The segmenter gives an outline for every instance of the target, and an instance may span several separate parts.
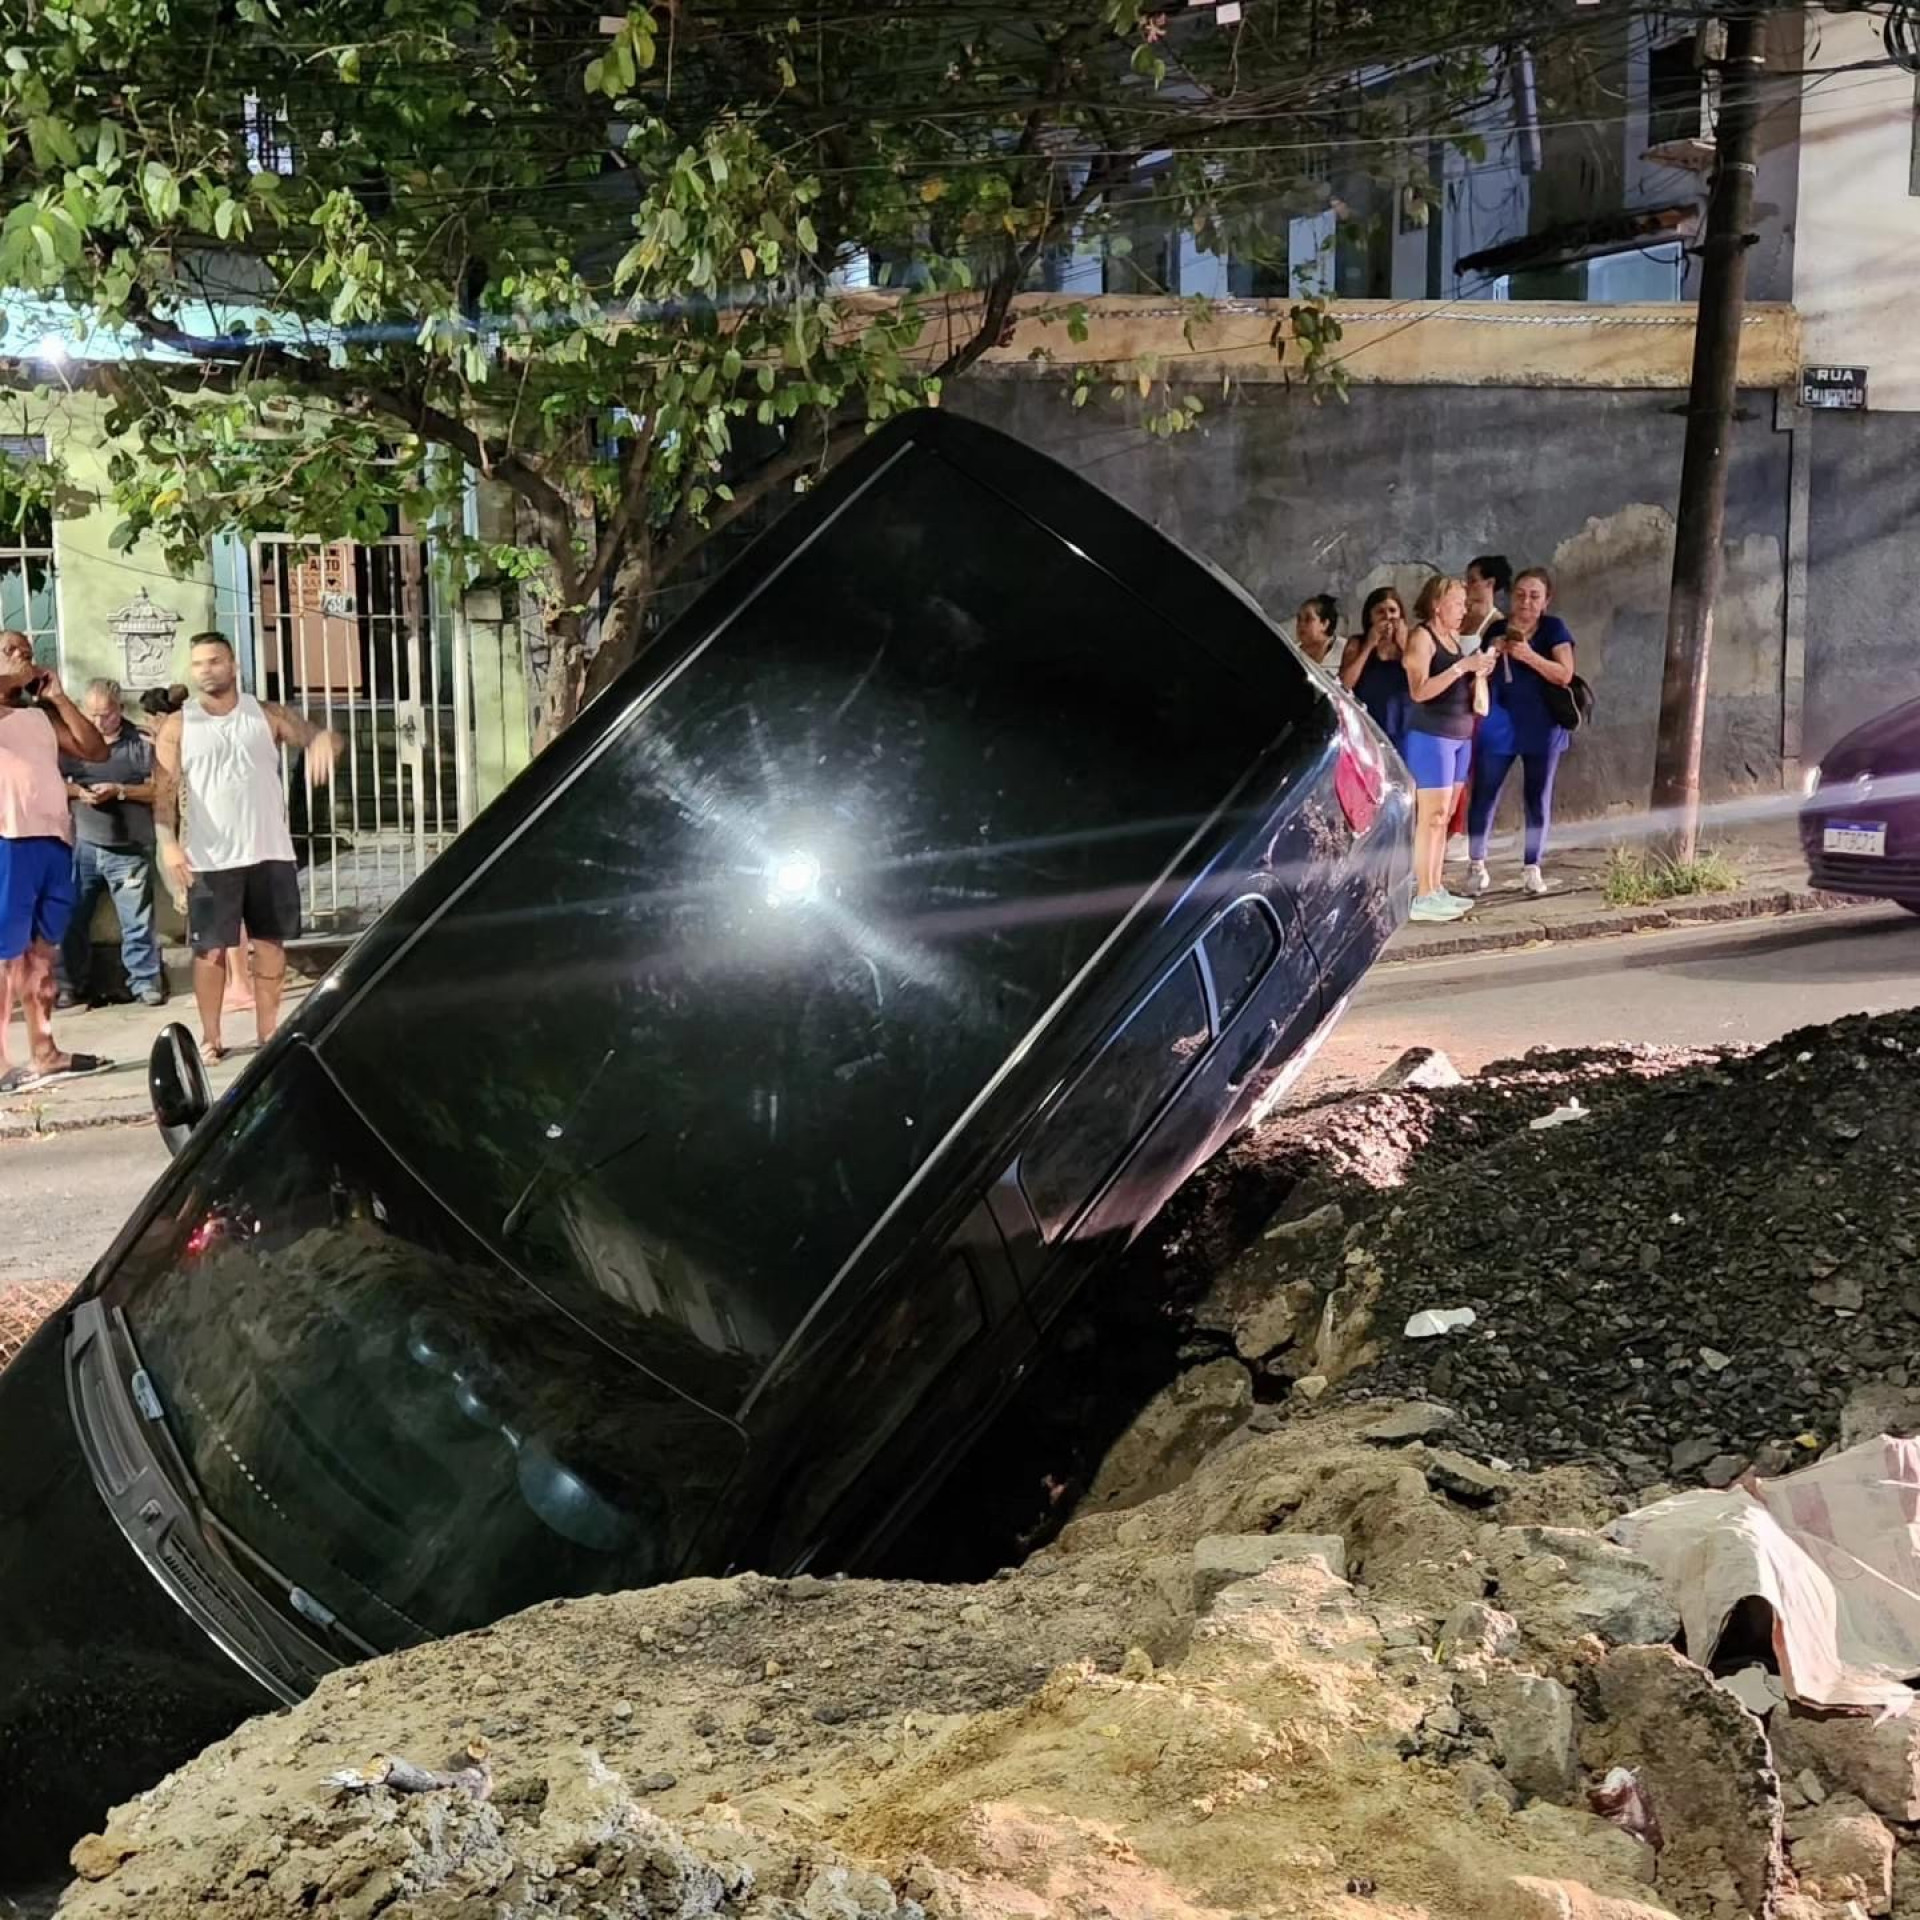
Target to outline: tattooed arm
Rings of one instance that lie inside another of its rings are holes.
[[[319,726],[297,709],[281,702],[263,701],[261,706],[276,739],[297,754],[304,752],[309,773],[315,784],[326,784],[330,780],[339,748],[344,744],[340,736]]]
[[[182,717],[177,711],[161,720],[154,732],[154,768],[153,775],[155,830],[162,868],[177,893],[184,893],[193,878],[181,837],[183,822],[181,768]]]

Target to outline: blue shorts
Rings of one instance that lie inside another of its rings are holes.
[[[72,850],[64,841],[49,837],[11,839],[0,837],[0,963],[20,958],[36,940],[57,947],[66,934],[76,903]]]
[[[1403,756],[1419,791],[1444,790],[1464,783],[1468,775],[1472,748],[1471,739],[1456,739],[1410,730],[1407,735]]]

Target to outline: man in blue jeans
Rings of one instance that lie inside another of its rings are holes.
[[[165,998],[155,927],[153,889],[154,820],[153,751],[147,736],[124,720],[121,687],[111,680],[95,679],[86,688],[81,707],[108,747],[107,759],[95,763],[62,756],[61,769],[73,810],[75,903],[58,970],[59,1006],[69,1008],[83,1004],[90,971],[92,915],[101,890],[110,892],[121,929],[121,959],[132,994],[144,1006],[162,1006]]]

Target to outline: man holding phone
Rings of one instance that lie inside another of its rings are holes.
[[[85,690],[81,705],[107,747],[107,759],[97,764],[63,755],[60,763],[72,805],[75,905],[57,969],[58,1008],[82,1005],[92,961],[91,923],[100,892],[110,894],[121,929],[120,957],[130,991],[141,1005],[159,1007],[166,1000],[154,920],[153,865],[155,843],[153,746],[145,734],[125,720],[122,687],[110,679],[94,679]]]
[[[74,885],[68,789],[59,764],[62,752],[88,764],[104,761],[109,751],[99,732],[66,694],[55,670],[34,663],[32,643],[23,632],[0,631],[0,1095],[23,1092],[59,1080],[100,1071],[109,1063],[94,1056],[61,1052],[52,1033],[55,956],[72,918]],[[28,1060],[17,1066],[9,1059],[9,1032],[15,1000],[21,1004],[27,1030]]]

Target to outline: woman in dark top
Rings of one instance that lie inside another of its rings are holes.
[[[1547,705],[1547,687],[1571,685],[1574,675],[1575,640],[1564,622],[1549,611],[1554,586],[1546,570],[1533,567],[1515,576],[1507,618],[1489,627],[1485,646],[1498,663],[1489,683],[1491,705],[1481,728],[1473,766],[1469,818],[1469,892],[1479,894],[1490,885],[1486,856],[1489,832],[1503,787],[1517,758],[1522,767],[1525,822],[1523,887],[1530,895],[1548,892],[1541,866],[1550,822],[1552,794],[1558,760],[1571,738]]]
[[[1472,683],[1489,675],[1496,661],[1484,650],[1462,655],[1457,642],[1466,602],[1464,583],[1455,577],[1436,575],[1428,581],[1416,604],[1417,623],[1408,638],[1403,661],[1409,697],[1405,758],[1417,787],[1415,841],[1416,896],[1409,917],[1422,922],[1450,921],[1470,910],[1472,903],[1445,890],[1442,877],[1448,823],[1468,769],[1475,713]]]
[[[1346,643],[1339,676],[1397,750],[1404,756],[1408,699],[1406,675],[1401,660],[1406,637],[1406,613],[1396,589],[1381,586],[1368,595],[1363,606],[1362,631]]]

